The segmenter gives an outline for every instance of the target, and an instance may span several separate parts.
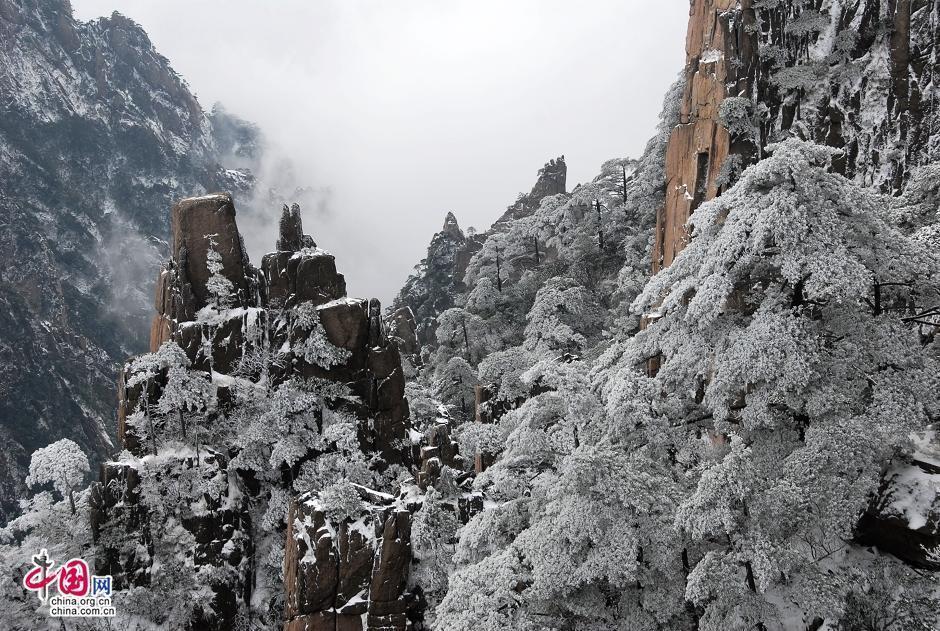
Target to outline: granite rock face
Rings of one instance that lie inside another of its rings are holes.
[[[235,296],[235,305],[248,307],[252,299],[248,292],[248,273],[250,267],[235,220],[235,206],[229,194],[215,194],[200,197],[184,199],[177,203],[171,212],[172,257],[180,267],[181,277],[186,279],[190,296],[186,297],[194,312],[187,311],[184,315],[190,318],[209,303],[207,283],[209,279],[208,255],[211,247],[221,256],[222,275],[233,284]]]
[[[898,195],[915,167],[928,163],[934,154],[930,144],[933,81],[930,60],[940,44],[940,34],[928,26],[936,21],[936,5],[923,0],[853,0],[832,5],[822,14],[815,5],[797,2],[757,3],[752,0],[692,0],[687,38],[686,85],[681,104],[680,124],[672,132],[666,157],[666,204],[659,210],[653,258],[653,272],[669,265],[687,241],[686,222],[698,206],[730,186],[745,167],[764,156],[770,145],[790,137],[798,137],[845,150],[833,160],[833,169],[858,183]]]
[[[395,506],[391,498],[372,493],[367,498],[380,504],[364,501],[358,514],[341,518],[329,515],[315,494],[302,495],[292,503],[289,516],[285,560],[286,605],[284,631],[323,629],[348,629],[352,631],[404,631],[408,626],[406,613],[412,603],[406,592],[411,556],[411,514],[407,509]]]
[[[256,280],[235,221],[235,210],[231,195],[215,194],[196,198],[184,199],[174,206],[171,212],[172,257],[161,269],[156,285],[155,304],[157,312],[151,327],[150,351],[154,352],[165,342],[172,338],[171,332],[182,323],[195,320],[199,310],[207,306],[209,299],[207,284],[209,280],[208,255],[211,247],[221,256],[222,274],[233,285],[235,304],[242,307],[252,306],[255,302]]]
[[[393,312],[389,320],[390,335],[394,338],[398,346],[400,352],[404,355],[419,357],[421,350],[420,343],[417,336],[417,321],[410,307],[402,307]]]
[[[303,248],[305,243],[299,204],[294,204],[290,207],[284,206],[279,226],[279,237],[277,241],[277,251],[282,252],[296,252]]]
[[[277,358],[267,373],[271,388],[292,379],[316,378],[346,385],[355,396],[340,404],[359,423],[356,434],[361,450],[377,468],[411,464],[409,411],[399,348],[387,333],[379,302],[348,298],[333,256],[316,247],[309,235],[303,235],[299,207],[285,208],[278,246],[297,249],[279,250],[264,257],[260,272],[248,262],[237,226],[232,198],[225,193],[182,200],[172,209],[173,240],[170,257],[158,276],[153,351],[169,340],[180,346],[190,372],[216,389],[218,404],[205,418],[210,425],[237,406],[226,380],[256,378],[243,360],[259,349],[276,349]],[[147,514],[137,490],[139,475],[134,466],[146,457],[148,470],[166,483],[174,476],[201,475],[207,490],[196,511],[181,507],[180,525],[193,536],[194,546],[187,553],[194,566],[224,567],[229,578],[213,586],[213,599],[194,610],[191,628],[221,631],[233,628],[236,615],[251,602],[253,552],[251,498],[254,480],[228,465],[230,456],[207,449],[158,453],[139,411],[156,408],[168,382],[168,368],[158,368],[143,381],[129,361],[119,375],[118,435],[122,446],[138,460],[105,465],[93,491],[92,530],[99,544],[96,568],[113,574],[120,587],[149,584],[152,548]],[[304,499],[294,503],[300,523],[291,517],[288,527],[314,533],[324,528],[336,533],[335,540],[313,535],[311,547],[301,549],[291,533],[287,539],[288,580],[286,584],[288,628],[301,623],[311,628],[403,629],[407,605],[403,598],[410,560],[410,512],[390,505],[392,497],[362,490],[378,510],[365,529],[346,522],[326,522],[325,512],[307,511]],[[312,317],[339,359],[325,365],[299,351],[309,336]],[[210,289],[217,282],[229,283],[230,303],[220,308]],[[362,606],[357,599],[363,590],[374,595]],[[338,599],[349,607],[333,611]]]

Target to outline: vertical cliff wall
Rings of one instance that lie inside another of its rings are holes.
[[[667,148],[665,202],[658,212],[652,260],[653,273],[669,266],[689,242],[689,222],[699,205],[725,192],[745,168],[766,156],[776,142],[794,137],[839,149],[829,167],[859,185],[895,195],[903,193],[914,168],[934,161],[937,154],[937,96],[935,76],[940,2],[929,0],[691,0],[687,41],[686,86],[682,95],[680,121],[671,134]],[[917,567],[936,570],[937,562],[927,553],[938,541],[937,527],[925,523],[915,528],[892,507],[912,501],[909,479],[924,480],[936,475],[936,467],[922,454],[915,453],[910,463],[902,463],[884,475],[878,497],[858,525],[855,538],[864,545],[875,545]],[[649,362],[651,373],[660,370],[658,357]]]
[[[743,151],[742,147],[733,147],[729,131],[719,123],[720,106],[729,94],[748,93],[753,79],[753,66],[756,60],[756,42],[753,34],[754,12],[735,0],[692,0],[687,38],[686,86],[682,96],[680,123],[673,131],[668,144],[666,163],[666,202],[658,214],[653,259],[654,272],[671,263],[687,239],[685,224],[696,207],[719,193],[718,177],[721,168],[733,150]]]
[[[833,169],[860,184],[900,194],[912,169],[934,160],[937,154],[935,127],[937,100],[934,60],[938,44],[938,3],[934,0],[791,0],[691,0],[687,41],[686,88],[682,97],[680,123],[673,131],[668,145],[666,165],[666,200],[658,215],[652,265],[654,273],[671,263],[687,241],[686,223],[697,207],[732,185],[742,170],[765,155],[769,145],[792,136],[842,149],[842,154],[833,160]]]

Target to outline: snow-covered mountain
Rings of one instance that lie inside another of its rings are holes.
[[[125,363],[120,377],[117,423],[121,452],[86,489],[79,483],[89,467],[78,446],[65,439],[32,455],[32,490],[21,515],[0,533],[0,622],[25,629],[48,620],[15,574],[41,544],[59,558],[94,556],[95,573],[113,576],[118,625],[153,628],[413,631],[609,631],[933,631],[940,622],[940,344],[939,165],[935,83],[940,4],[931,0],[691,0],[686,68],[665,98],[659,125],[640,157],[607,160],[593,180],[568,190],[563,158],[546,163],[534,185],[480,234],[465,234],[450,213],[383,323],[379,302],[350,299],[335,259],[304,234],[298,207],[284,207],[275,251],[254,267],[247,258],[230,194],[200,195],[174,205],[170,253],[157,276],[156,319],[135,324],[153,351]],[[33,156],[15,235],[33,247],[3,269],[3,299],[23,303],[22,324],[84,336],[62,341],[58,353],[100,353],[99,374],[122,348],[117,327],[89,346],[105,317],[137,294],[116,298],[106,284],[122,266],[95,258],[101,243],[156,234],[159,194],[133,178],[142,167],[121,130],[131,113],[114,121],[85,116],[113,153],[82,158],[96,169],[123,168],[113,185],[95,185],[37,156],[34,146],[68,147],[54,134],[9,150]],[[218,111],[208,115],[182,108],[156,116],[148,133],[180,186],[247,185],[248,176],[218,166],[222,154],[238,167],[257,150],[256,131]],[[93,401],[71,391],[75,370],[40,336],[15,361],[41,361],[68,401]],[[83,57],[58,34],[57,11],[16,4],[17,14],[49,34],[73,68]],[[140,32],[119,18],[81,26],[65,18],[77,33]],[[73,117],[45,104],[30,122],[37,130]],[[53,52],[35,60],[54,78]],[[98,425],[74,436],[88,446]],[[43,98],[62,101],[53,80]],[[49,462],[66,462],[59,480]],[[90,528],[62,527],[81,518]]]
[[[462,424],[455,429],[463,455],[476,461],[475,487],[491,503],[460,532],[446,588],[437,591],[434,628],[773,629],[933,628],[938,607],[932,574],[938,567],[940,498],[937,489],[937,311],[936,94],[938,5],[927,1],[691,0],[684,76],[666,98],[660,131],[639,161],[611,161],[595,181],[570,192],[556,191],[522,214],[504,213],[459,275],[450,256],[434,257],[442,232],[398,299],[418,306],[417,330],[433,331],[412,396],[440,400]],[[453,306],[424,321],[427,288],[447,288],[432,303]],[[894,620],[880,620],[879,603],[891,603]]]
[[[113,449],[114,374],[125,356],[145,349],[153,299],[150,280],[166,250],[168,209],[177,198],[203,191],[226,190],[247,198],[255,182],[249,168],[260,159],[261,140],[256,129],[219,109],[207,113],[137,24],[119,14],[86,23],[75,21],[68,0],[0,0],[0,331],[0,517],[18,495],[30,451],[63,437],[73,438],[96,458]]]

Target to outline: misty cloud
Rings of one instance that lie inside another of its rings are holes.
[[[229,110],[259,125],[274,151],[288,159],[264,163],[263,182],[281,181],[271,199],[270,215],[241,220],[253,261],[270,248],[281,201],[301,203],[305,227],[321,246],[335,253],[353,295],[379,297],[386,303],[402,284],[413,265],[422,258],[431,235],[441,227],[446,211],[454,211],[462,226],[488,227],[521,192],[531,187],[539,167],[549,158],[565,153],[569,168],[569,187],[592,178],[608,158],[638,155],[653,131],[663,94],[684,61],[683,39],[688,13],[687,2],[640,3],[611,0],[565,3],[559,0],[477,1],[283,0],[274,4],[241,0],[163,0],[74,0],[76,16],[88,20],[116,9],[144,25],[158,49],[188,81],[206,108],[220,100]]]

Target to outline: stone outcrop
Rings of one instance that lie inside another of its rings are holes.
[[[530,192],[519,197],[514,204],[508,207],[504,214],[494,225],[494,229],[498,229],[500,225],[513,220],[531,215],[540,205],[543,198],[553,195],[566,193],[566,185],[567,167],[563,155],[551,160],[539,170],[536,182]]]
[[[452,438],[451,427],[449,420],[439,418],[426,430],[421,444],[416,446],[419,452],[415,460],[420,463],[420,468],[415,476],[415,481],[419,488],[425,490],[439,481],[443,465],[459,471],[463,470],[465,459],[460,455],[457,441]]]
[[[207,283],[209,279],[208,256],[210,249],[214,249],[221,257],[222,275],[233,284],[237,306],[248,306],[252,298],[248,293],[249,264],[235,220],[235,207],[230,194],[215,194],[200,197],[183,199],[173,207],[171,214],[172,257],[179,267],[182,281],[185,285],[184,304],[188,308],[180,315],[187,319],[192,319],[193,315],[209,303]]]
[[[742,7],[750,3],[736,0],[692,0],[687,42],[686,82],[680,110],[680,124],[673,130],[667,147],[666,166],[666,198],[664,207],[658,212],[653,255],[653,273],[670,264],[688,240],[686,223],[697,206],[719,194],[718,175],[732,151],[742,152],[744,147],[733,147],[730,133],[719,121],[720,106],[727,96],[749,92],[757,50],[754,28],[754,11]]]
[[[266,374],[274,387],[290,379],[312,377],[345,384],[355,397],[338,404],[361,421],[357,432],[361,450],[374,458],[374,467],[411,463],[409,410],[398,342],[389,338],[379,302],[347,298],[344,276],[336,271],[334,256],[316,247],[312,238],[302,233],[299,207],[284,208],[277,251],[265,256],[259,272],[246,259],[230,195],[219,194],[183,200],[172,209],[173,238],[171,256],[158,277],[154,351],[165,341],[174,341],[188,358],[190,369],[215,382],[219,409],[207,413],[208,424],[235,406],[226,379],[260,377],[242,362],[258,350],[278,354]],[[317,534],[313,550],[299,549],[299,540],[288,535],[288,628],[403,629],[407,604],[403,598],[410,560],[410,512],[390,505],[392,498],[363,490],[378,512],[361,522],[329,524],[336,537],[331,544]],[[196,608],[191,628],[222,631],[233,628],[236,613],[251,601],[253,547],[248,496],[257,492],[255,482],[240,471],[228,471],[229,456],[204,448],[193,453],[160,454],[147,468],[165,466],[154,475],[178,475],[196,465],[208,488],[225,489],[218,495],[205,494],[197,511],[181,506],[180,525],[193,536],[192,564],[226,568],[228,579],[213,586],[213,600]],[[118,588],[149,583],[151,557],[140,552],[151,545],[147,528],[148,518],[137,489],[139,475],[131,463],[107,463],[92,493],[92,530],[98,545],[97,570],[114,575]],[[167,368],[158,369],[145,380],[135,380],[131,361],[119,376],[118,434],[123,447],[139,458],[155,452],[137,411],[155,408],[168,381]],[[338,363],[321,365],[297,351],[311,334],[308,321],[312,312],[325,339],[341,353]],[[231,285],[234,295],[224,308],[209,300],[210,263]],[[296,504],[301,519],[315,534],[323,525],[324,513],[307,512],[305,499]],[[209,261],[210,247],[220,254],[217,261]],[[369,596],[361,605],[356,599],[362,592]],[[336,581],[324,583],[324,577],[336,575]],[[292,517],[289,528],[299,527]],[[340,599],[345,608],[334,609]]]
[[[421,348],[417,335],[417,324],[415,316],[410,307],[401,307],[392,313],[389,319],[389,323],[390,334],[395,340],[400,352],[404,355],[410,355],[416,357],[420,357]]]
[[[686,46],[687,58],[680,124],[673,130],[666,156],[666,202],[658,212],[652,271],[669,265],[687,241],[686,223],[698,206],[733,184],[740,171],[765,154],[769,145],[793,136],[842,149],[842,154],[833,158],[832,169],[864,186],[873,186],[895,194],[901,192],[914,167],[934,160],[929,138],[935,107],[928,102],[935,83],[930,61],[940,45],[940,32],[925,25],[937,23],[936,4],[914,0],[855,0],[819,7],[796,2],[756,3],[751,0],[692,0]]]
[[[289,308],[300,302],[310,301],[321,304],[344,297],[346,293],[345,279],[336,269],[334,257],[322,251],[310,250],[280,251],[265,255],[262,261],[262,270],[266,303],[270,306],[278,308]]]
[[[407,627],[407,612],[412,601],[406,594],[411,555],[411,513],[406,509],[395,505],[391,497],[363,490],[364,499],[359,514],[343,518],[329,515],[315,494],[303,495],[292,503],[289,515],[284,569],[286,590],[285,631],[404,631]]]
[[[454,306],[453,297],[464,290],[463,278],[472,255],[482,247],[482,239],[476,236],[466,236],[459,226],[454,213],[448,213],[441,231],[434,235],[428,248],[427,255],[416,268],[392,304],[391,311],[397,313],[406,308],[410,309],[416,323],[415,330],[418,344],[423,348],[435,345],[436,318],[442,312]]]
[[[284,204],[279,226],[279,237],[276,244],[277,251],[282,252],[296,252],[309,245],[309,247],[317,247],[310,236],[304,235],[299,204],[293,204],[289,207]]]
[[[309,363],[287,350],[273,373],[277,384],[294,376],[319,377],[348,384],[363,403],[354,412],[372,424],[360,432],[364,449],[381,452],[390,462],[403,462],[409,453],[400,446],[406,438],[409,413],[404,393],[405,380],[398,345],[388,338],[379,302],[346,298],[345,278],[337,271],[334,256],[316,247],[311,237],[296,232],[302,230],[299,207],[284,208],[278,245],[297,250],[279,250],[263,256],[260,273],[248,263],[235,220],[235,209],[230,196],[222,194],[183,200],[172,208],[173,255],[160,272],[157,284],[157,312],[151,344],[155,352],[163,342],[173,340],[184,350],[194,368],[231,375],[246,354],[259,347],[290,348],[307,333],[287,320],[278,326],[279,315],[302,304],[313,305],[329,342],[349,352],[348,360],[327,370]],[[235,307],[206,323],[196,315],[206,305],[210,236],[221,256],[223,274],[236,290]],[[125,421],[140,403],[141,387],[127,388],[124,370],[119,381],[118,435],[123,444],[134,453],[141,453],[141,443]],[[159,396],[159,379],[150,386],[153,400]]]
[[[181,200],[171,210],[171,258],[162,268],[157,280],[155,302],[157,312],[151,330],[151,353],[173,337],[173,333],[183,323],[195,320],[198,311],[209,304],[208,284],[210,273],[207,262],[210,249],[214,249],[221,256],[222,274],[233,285],[235,305],[245,307],[255,305],[254,271],[251,267],[236,224],[234,202],[229,194],[217,194]]]

